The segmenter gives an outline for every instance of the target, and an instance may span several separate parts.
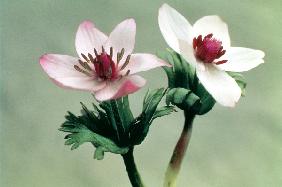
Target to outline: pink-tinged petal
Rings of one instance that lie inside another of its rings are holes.
[[[165,40],[170,47],[175,51],[179,53],[180,52],[179,45],[179,39],[187,41],[187,42],[192,44],[193,37],[192,32],[192,27],[190,23],[178,12],[167,4],[163,4],[161,8],[159,10],[158,21],[161,32]]]
[[[135,92],[145,85],[146,81],[145,79],[140,76],[136,75],[129,75],[131,76],[126,76],[122,78],[119,80],[112,82],[108,82],[106,87],[94,93],[96,99],[100,101],[103,101],[112,99],[116,99],[127,95]]]
[[[82,59],[81,54],[82,53],[86,55],[89,53],[92,54],[94,53],[94,48],[99,52],[101,51],[102,47],[102,45],[104,45],[108,38],[104,33],[97,29],[91,21],[83,21],[79,26],[76,35],[75,42],[76,50],[78,54]]]
[[[211,64],[206,64],[205,67],[207,67],[203,71],[197,68],[197,75],[200,81],[208,92],[209,92],[218,103],[224,106],[230,107],[234,107],[235,105],[238,101],[241,95],[241,89],[233,78],[229,76],[226,72],[219,70]]]
[[[90,77],[84,74],[79,72],[74,69],[74,65],[78,65],[78,60],[77,58],[65,55],[53,54],[46,54],[40,57],[40,63],[43,69],[54,82],[59,86],[64,88],[68,88],[87,91],[93,92],[103,88],[104,86],[105,88],[105,82],[100,82],[96,80],[94,75]]]
[[[158,67],[164,66],[171,67],[171,65],[155,56],[156,55],[141,53],[139,54],[132,54],[129,62],[127,66],[122,70],[121,74],[125,74],[128,70],[130,70],[130,74],[134,74],[138,72],[145,71]]]
[[[136,24],[134,19],[127,19],[120,23],[119,23],[111,33],[105,45],[107,47],[105,47],[108,53],[111,46],[113,49],[115,55],[119,52],[124,48],[125,49],[122,62],[123,61],[126,59],[127,55],[131,54],[134,48],[135,42],[136,28]]]
[[[263,51],[253,49],[238,47],[232,47],[227,50],[225,55],[221,58],[228,60],[227,62],[221,65],[218,65],[219,68],[226,71],[240,72],[247,71],[254,68],[258,66],[259,64],[264,63],[264,60],[263,59],[265,55]]]
[[[200,35],[203,37],[207,35],[212,33],[214,38],[218,39],[218,40],[222,41],[222,42],[224,49],[228,49],[230,46],[230,38],[227,25],[220,17],[213,15],[215,16],[207,16],[203,17],[197,21],[196,22],[193,26],[193,33],[194,37],[196,37]]]

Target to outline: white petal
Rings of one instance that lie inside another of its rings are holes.
[[[179,40],[180,53],[188,63],[195,67],[197,66],[197,61],[194,54],[194,50],[191,44],[190,45],[187,41],[181,40]]]
[[[226,52],[226,54],[221,58],[227,60],[229,60],[225,63],[217,66],[221,69],[227,71],[240,72],[247,71],[256,67],[265,61],[263,59],[265,55],[263,51],[246,48],[238,47],[230,47]]]
[[[123,69],[121,73],[124,74],[129,70],[130,70],[130,74],[134,74],[138,72],[145,71],[158,67],[164,66],[171,67],[171,65],[155,56],[156,55],[141,53],[137,54],[132,54],[129,62],[127,66]]]
[[[219,70],[211,64],[208,64],[204,66],[206,67],[204,71],[201,70],[197,68],[197,75],[200,81],[208,92],[209,92],[218,103],[224,106],[230,107],[234,107],[235,105],[238,101],[241,95],[241,89],[233,78],[229,76],[226,72]]]
[[[54,82],[59,86],[65,88],[69,88],[93,92],[98,90],[104,87],[106,83],[102,82],[98,82],[96,79],[95,81],[95,76],[91,77],[79,72],[74,69],[74,65],[78,65],[78,60],[77,58],[65,55],[53,54],[47,54],[40,57],[40,63],[43,69]]]
[[[227,24],[223,21],[222,21],[220,17],[216,16],[206,16],[196,21],[196,22],[193,26],[193,32],[194,36],[192,37],[196,37],[200,35],[203,37],[211,33],[213,34],[213,37],[221,41],[223,41],[222,42],[224,49],[228,49],[230,46],[230,38]]]
[[[83,21],[79,26],[77,31],[76,36],[75,42],[76,50],[78,54],[82,59],[81,54],[82,53],[86,55],[89,53],[92,54],[94,53],[94,47],[97,51],[101,51],[101,48],[108,38],[105,34],[98,30],[91,21]]]
[[[146,84],[146,80],[140,76],[136,75],[129,75],[131,76],[126,76],[116,81],[112,82],[108,82],[106,87],[94,93],[96,99],[100,101],[103,101],[112,99],[116,99],[127,95],[131,93],[133,93],[137,91]]]
[[[167,4],[163,4],[161,8],[159,10],[158,21],[161,32],[165,40],[170,47],[175,51],[179,53],[180,52],[179,45],[179,39],[187,41],[187,42],[192,44],[193,35],[192,32],[192,27],[190,23],[179,13],[174,9],[168,5]]]
[[[114,54],[116,57],[117,52],[120,52],[124,47],[125,51],[123,57],[123,61],[126,59],[127,55],[131,54],[134,48],[135,42],[136,28],[136,24],[134,19],[127,19],[120,23],[119,23],[111,33],[106,43],[106,50],[109,52],[110,47],[113,47]]]

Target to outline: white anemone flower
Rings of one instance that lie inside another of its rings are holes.
[[[219,104],[229,107],[234,107],[241,95],[241,90],[235,80],[224,71],[239,72],[247,71],[255,67],[264,62],[263,58],[265,55],[263,51],[240,47],[231,47],[227,24],[220,19],[220,17],[214,15],[202,17],[193,26],[178,12],[167,4],[164,4],[159,10],[158,20],[160,29],[163,36],[168,45],[175,51],[184,57],[185,60],[190,64],[195,67],[197,76],[205,88]]]

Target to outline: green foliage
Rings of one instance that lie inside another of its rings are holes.
[[[150,92],[148,91],[143,101],[143,109],[141,114],[135,119],[131,125],[129,132],[130,134],[130,138],[133,145],[139,144],[144,140],[148,133],[149,129],[150,126],[155,118],[170,114],[170,113],[174,111],[173,107],[172,106],[162,107],[158,109],[157,108],[157,107],[160,102],[166,91],[162,87],[161,89],[157,89]]]
[[[71,150],[78,148],[81,145],[86,142],[92,143],[96,148],[95,155],[94,153],[94,158],[99,159],[103,159],[104,152],[110,152],[118,154],[124,154],[128,151],[128,147],[120,147],[112,140],[96,133],[93,130],[97,131],[101,133],[97,128],[100,127],[96,125],[104,125],[108,123],[106,119],[105,112],[103,117],[99,115],[95,115],[95,113],[90,111],[83,105],[84,115],[80,116],[76,116],[69,111],[66,117],[66,122],[64,122],[59,130],[61,131],[71,133],[65,136],[66,140],[65,145],[71,145]],[[102,112],[101,110],[98,111]]]
[[[128,149],[127,147],[122,148],[122,147],[117,146],[113,141],[98,134],[97,134],[90,130],[84,125],[79,123],[75,123],[65,122],[59,130],[70,133],[72,134],[69,134],[64,138],[68,140],[66,140],[65,145],[71,145],[71,150],[78,148],[81,145],[86,142],[89,142],[93,144],[96,148],[95,155],[94,153],[94,158],[99,159],[103,159],[104,155],[104,152],[110,152],[118,154],[123,154],[127,153]]]
[[[166,106],[157,108],[166,91],[162,88],[161,89],[157,89],[150,92],[148,91],[144,99],[142,112],[135,120],[129,106],[128,96],[124,97],[117,100],[113,100],[102,102],[97,106],[93,103],[93,110],[89,110],[85,105],[81,103],[82,107],[81,115],[77,116],[70,112],[65,116],[66,120],[58,130],[69,133],[65,138],[66,140],[65,145],[71,145],[71,150],[75,149],[84,143],[89,142],[93,144],[96,148],[94,155],[94,159],[103,159],[105,151],[117,154],[126,154],[130,147],[141,143],[145,138],[148,133],[150,126],[155,118],[167,115],[174,111],[173,106]]]
[[[166,98],[166,103],[175,105],[182,110],[189,111],[195,114],[202,115],[208,112],[214,107],[215,101],[212,97],[199,81],[196,75],[195,68],[191,66],[188,62],[184,60],[182,56],[171,50],[167,48],[167,51],[158,53],[159,57],[165,60],[173,66],[172,68],[164,67],[163,68],[167,75],[168,79],[169,90],[168,90]],[[246,84],[244,80],[242,75],[238,73],[229,72],[230,76],[234,78],[242,90],[242,94],[244,94]]]
[[[190,90],[183,88],[173,88],[169,90],[166,97],[166,102],[168,106],[171,103],[176,106],[183,110],[187,110],[188,109],[191,111],[195,110],[200,107],[200,98],[196,95]]]
[[[215,103],[215,101],[212,97],[204,88],[199,81],[196,75],[195,68],[191,66],[178,54],[171,50],[169,48],[166,52],[158,53],[158,56],[163,59],[170,63],[174,67],[170,68],[165,67],[163,68],[167,74],[168,80],[169,89],[166,97],[166,103],[175,105],[182,110],[189,111],[195,114],[201,115],[206,113],[211,110]]]
[[[175,111],[174,106],[162,106],[164,107],[157,108],[157,109],[154,114],[152,118],[152,120],[156,119],[156,118],[171,114],[172,112],[176,112],[176,109]]]
[[[245,96],[245,91],[247,84],[242,74],[234,72],[228,72],[229,75],[234,78],[237,83],[241,89],[242,91],[242,96]]]

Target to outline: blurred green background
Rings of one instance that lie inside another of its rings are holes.
[[[1,72],[1,120],[0,187],[95,187],[125,187],[130,185],[120,156],[107,153],[103,161],[93,160],[93,147],[87,143],[74,152],[64,145],[64,134],[56,130],[64,120],[64,115],[68,109],[78,114],[80,101],[90,104],[92,96],[85,92],[64,90],[54,85],[47,77],[38,63],[38,58],[45,53],[61,53],[75,56],[74,39],[77,27],[82,20],[89,19],[95,22],[96,26],[106,33],[110,32],[116,24],[129,17],[136,18],[137,25],[136,52],[147,52],[154,53],[167,47],[160,33],[157,22],[158,9],[164,1],[158,0],[149,1],[133,0],[81,0],[40,1],[32,0],[0,0]],[[248,83],[246,95],[234,109],[225,108],[218,105],[208,114],[196,118],[191,144],[184,162],[178,184],[182,187],[189,186],[206,187],[267,187],[275,187],[282,186],[282,105],[281,72],[282,68],[281,47],[282,15],[281,0],[250,0],[246,1],[230,0],[175,0],[166,2],[173,6],[193,23],[201,16],[215,14],[219,15],[228,23],[233,46],[241,46],[260,49],[266,52],[265,64],[245,74]],[[183,119],[182,112],[155,121],[145,142],[136,148],[136,160],[146,185],[152,187],[162,186],[163,176],[173,148],[177,140],[182,127]],[[141,91],[130,96],[132,107],[135,114],[139,114],[141,101],[147,89],[166,86],[166,76],[160,68],[141,74],[150,81]]]

